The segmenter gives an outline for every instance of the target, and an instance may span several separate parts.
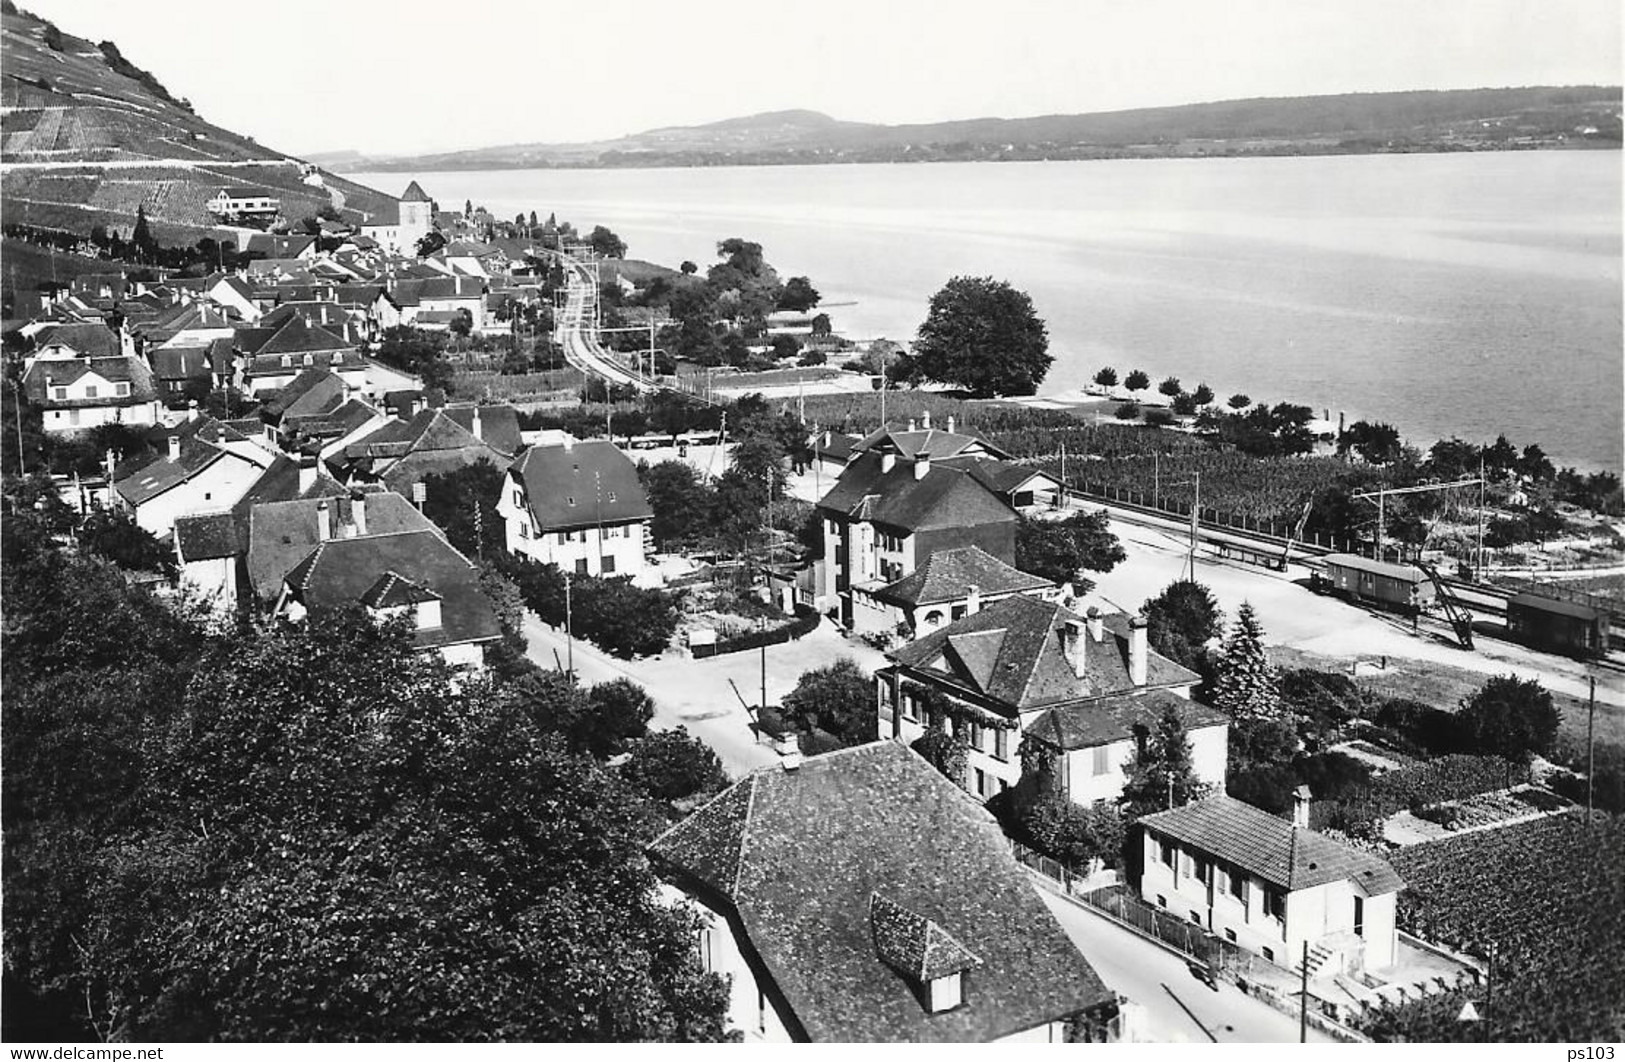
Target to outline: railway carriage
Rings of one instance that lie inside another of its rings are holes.
[[[1402,610],[1428,609],[1435,602],[1436,592],[1433,583],[1421,569],[1414,566],[1389,563],[1349,554],[1329,554],[1324,559],[1326,569],[1324,580],[1330,590],[1355,601]]]
[[[1535,649],[1583,657],[1600,656],[1608,651],[1610,617],[1606,612],[1582,604],[1521,592],[1509,598],[1507,604],[1507,629],[1510,636]]]

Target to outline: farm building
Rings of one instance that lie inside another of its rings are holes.
[[[1415,567],[1378,561],[1350,554],[1329,554],[1324,559],[1326,569],[1325,578],[1335,592],[1359,601],[1367,601],[1389,607],[1406,608],[1427,608],[1435,600],[1435,588],[1424,572]]]
[[[1507,604],[1507,628],[1510,635],[1533,648],[1581,656],[1600,655],[1608,650],[1609,617],[1606,612],[1578,603],[1554,599],[1532,593],[1520,593],[1509,598]]]

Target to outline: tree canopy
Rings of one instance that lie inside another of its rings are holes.
[[[1195,773],[1192,748],[1185,727],[1176,707],[1165,705],[1156,724],[1127,768],[1128,775],[1119,802],[1132,817],[1183,805],[1206,795],[1208,788]]]
[[[920,326],[913,349],[912,372],[916,378],[953,384],[980,398],[1034,394],[1052,363],[1045,323],[1037,316],[1029,295],[990,277],[962,277],[953,278],[931,298],[926,321]]]
[[[878,733],[876,694],[872,679],[850,658],[844,657],[829,665],[804,672],[783,702],[784,711],[798,720],[805,730],[815,726],[833,734],[845,744],[854,745],[876,740]]]
[[[1050,521],[1021,517],[1017,523],[1015,558],[1015,567],[1058,583],[1072,582],[1080,569],[1107,572],[1127,557],[1117,537],[1109,530],[1109,518],[1104,510],[1091,513],[1077,513],[1062,520]]]
[[[1221,633],[1222,614],[1213,595],[1207,587],[1192,580],[1179,580],[1170,584],[1157,596],[1146,601],[1143,610],[1148,622],[1148,638],[1150,646],[1163,655],[1193,670],[1202,670],[1205,643]]]
[[[1237,719],[1250,717],[1281,718],[1283,711],[1278,689],[1278,675],[1268,660],[1263,644],[1263,630],[1250,603],[1244,601],[1239,609],[1233,630],[1220,652],[1216,665],[1217,675],[1213,685],[1212,704]]]

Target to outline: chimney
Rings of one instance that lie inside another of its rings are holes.
[[[955,432],[955,418],[953,414],[949,414],[946,423],[946,431],[951,434]]]
[[[914,466],[914,479],[919,480],[924,478],[929,474],[931,467],[931,462],[928,454],[922,453],[916,459]]]
[[[895,466],[896,462],[896,454],[889,452],[881,454],[881,470],[883,474],[891,472]]]
[[[1068,618],[1063,621],[1061,632],[1061,642],[1063,654],[1075,677],[1082,679],[1086,672],[1086,653],[1083,644],[1083,625],[1072,618]]]
[[[365,536],[367,532],[366,507],[365,493],[360,491],[354,491],[351,496],[351,516],[356,536]]]
[[[318,471],[317,458],[313,455],[300,455],[298,486],[301,497],[315,486],[317,479]]]
[[[927,430],[931,429],[931,415],[928,409],[922,413],[921,424],[922,429]]]
[[[483,440],[481,418],[477,404],[473,409],[471,425],[471,431],[475,438]]]
[[[917,422],[913,417],[908,422],[908,431],[913,432],[917,430]]]
[[[1103,619],[1099,609],[1091,605],[1086,612],[1086,626],[1091,640],[1097,643],[1103,641],[1104,628]]]
[[[562,443],[564,451],[571,451],[576,439],[567,431],[563,433]]]
[[[966,615],[975,615],[980,609],[981,602],[979,585],[970,583],[967,587]]]
[[[200,415],[198,403],[196,399],[191,399],[188,403],[188,410],[187,419],[190,421],[196,421]]]
[[[116,467],[116,460],[114,451],[110,448],[105,451],[104,458],[104,466],[107,480],[110,484],[113,480]]]
[[[1292,823],[1295,828],[1308,829],[1311,798],[1311,793],[1307,785],[1301,785],[1293,792]]]
[[[317,507],[318,540],[322,542],[328,541],[331,537],[331,513],[327,500],[322,500]]]
[[[1129,645],[1129,667],[1131,680],[1135,686],[1145,686],[1148,678],[1148,622],[1144,614],[1138,614],[1130,620]]]
[[[168,457],[170,461],[179,461],[181,454],[181,440],[180,436],[171,434],[168,438]]]
[[[826,448],[830,446],[832,442],[832,432],[825,430],[822,435],[822,445]]]

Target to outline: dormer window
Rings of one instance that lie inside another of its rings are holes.
[[[313,354],[307,353],[303,355],[303,365],[308,367],[314,365],[314,358]]]
[[[280,362],[282,367],[291,367],[292,363],[291,355],[285,354],[281,356]]]
[[[928,1013],[943,1013],[964,1004],[963,973],[980,965],[982,960],[962,944],[941,925],[876,893],[871,893],[871,926],[877,956],[903,978]]]

